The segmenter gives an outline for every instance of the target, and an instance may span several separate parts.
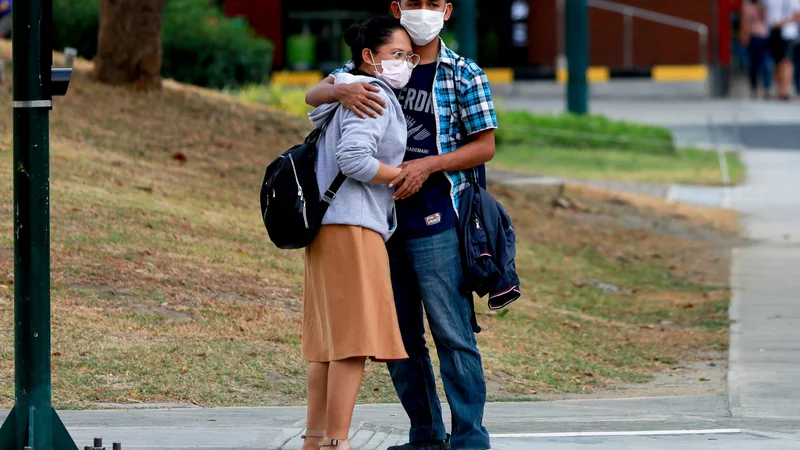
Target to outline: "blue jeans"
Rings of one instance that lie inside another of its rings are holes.
[[[768,48],[768,42],[766,38],[752,36],[748,47],[749,57],[749,75],[752,91],[757,91],[759,86],[759,75],[763,78],[764,89],[769,90],[772,84],[771,71],[769,63]]]
[[[440,401],[437,394],[433,369],[424,334],[423,308],[426,314],[439,357],[441,374],[448,403],[452,413],[452,448],[460,450],[485,450],[490,448],[489,432],[482,426],[486,395],[486,387],[481,358],[470,320],[471,316],[470,299],[458,290],[462,279],[457,233],[455,228],[434,236],[419,239],[403,240],[399,237],[391,240],[388,245],[395,300],[402,337],[410,359],[388,365],[395,388],[411,422],[410,442],[445,440],[446,432]]]

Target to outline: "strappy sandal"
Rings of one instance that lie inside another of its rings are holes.
[[[323,430],[307,430],[305,434],[301,436],[301,439],[305,441],[309,438],[318,439],[323,439],[322,443],[323,442],[324,442],[325,435],[325,431]]]
[[[341,440],[328,438],[326,437],[323,441],[324,443],[319,448],[332,448],[332,450],[354,450],[350,446],[350,440]]]

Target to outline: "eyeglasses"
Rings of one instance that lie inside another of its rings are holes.
[[[392,60],[394,66],[400,66],[404,61],[408,64],[411,69],[415,68],[420,62],[420,56],[416,54],[410,53],[401,52],[397,52],[392,54]]]

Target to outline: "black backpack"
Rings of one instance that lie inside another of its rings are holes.
[[[306,247],[312,243],[320,228],[324,216],[342,184],[346,181],[347,177],[340,172],[321,199],[316,176],[317,143],[322,133],[322,129],[315,129],[306,139],[304,143],[287,150],[267,167],[260,195],[262,217],[271,241],[280,249],[298,249]]]

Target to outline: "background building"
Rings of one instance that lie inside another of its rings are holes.
[[[730,14],[738,0],[619,0],[600,2],[590,0],[591,65],[608,67],[611,71],[636,73],[662,65],[690,65],[703,64],[728,66],[730,56]],[[388,12],[389,0],[224,0],[226,14],[245,16],[258,33],[272,40],[276,45],[275,68],[312,69],[327,70],[347,59],[340,32],[355,20]],[[556,71],[562,47],[560,9],[565,0],[478,0],[479,55],[477,59],[485,67],[513,67],[519,78],[551,77]],[[628,19],[622,11],[626,6],[661,14],[707,27],[708,35],[704,44],[696,30],[678,27],[659,20],[646,20],[638,12]],[[453,24],[449,24],[445,40],[456,46]]]

